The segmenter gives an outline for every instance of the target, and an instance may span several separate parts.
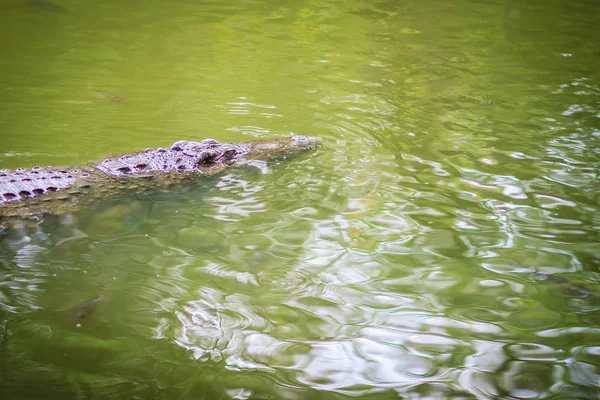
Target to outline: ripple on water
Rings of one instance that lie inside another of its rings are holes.
[[[526,310],[514,312],[508,316],[507,321],[519,329],[537,331],[559,325],[563,320],[561,315],[546,309],[540,308],[538,309]]]
[[[557,349],[544,345],[536,343],[519,343],[515,344],[512,344],[505,347],[508,354],[514,358],[519,360],[550,361],[557,361],[564,357],[565,353],[563,349]]]

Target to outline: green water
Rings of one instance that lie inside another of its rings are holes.
[[[193,187],[117,199],[80,213],[23,224],[0,233],[0,399],[397,399],[597,399],[600,395],[600,123],[600,54],[598,43],[600,4],[596,1],[220,1],[3,1],[0,7],[0,168],[79,164],[117,153],[169,145],[177,140],[211,137],[227,142],[297,133],[322,137],[321,149],[285,163],[270,164],[266,173],[251,168],[231,171]],[[71,308],[102,295],[87,318],[73,321]]]

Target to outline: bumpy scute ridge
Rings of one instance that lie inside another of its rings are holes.
[[[86,178],[89,174],[76,169],[75,170],[46,168],[36,167],[29,169],[19,168],[13,171],[5,170],[0,170],[0,204],[12,201],[17,201],[29,198],[38,197],[49,192],[55,192],[73,185],[76,179]]]

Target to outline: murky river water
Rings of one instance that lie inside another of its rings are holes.
[[[235,141],[297,133],[322,137],[321,149],[288,162],[271,164],[267,173],[250,168],[234,170],[191,187],[124,198],[82,212],[6,229],[0,234],[0,399],[178,399],[507,398],[583,399],[600,397],[600,183],[600,55],[597,38],[600,10],[598,1],[220,1],[162,1],[4,0],[0,14],[0,168],[79,164],[112,154],[168,145],[179,139]]]

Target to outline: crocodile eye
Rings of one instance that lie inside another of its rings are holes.
[[[202,152],[198,158],[197,160],[197,164],[200,165],[209,165],[214,163],[216,156],[216,154],[207,152]]]
[[[136,170],[137,169],[144,169],[148,166],[145,162],[141,162],[135,165]]]
[[[230,160],[235,157],[237,153],[235,149],[228,149],[223,153],[222,157],[226,159],[226,160]]]
[[[202,151],[196,160],[197,165],[207,165],[214,164],[215,160],[219,155],[219,153],[213,150],[209,150],[205,151]]]

